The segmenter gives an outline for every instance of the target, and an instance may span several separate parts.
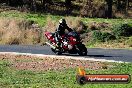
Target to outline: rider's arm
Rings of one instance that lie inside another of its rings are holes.
[[[66,28],[69,32],[73,31],[73,30],[66,25]]]

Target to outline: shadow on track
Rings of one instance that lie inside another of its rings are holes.
[[[112,56],[102,55],[92,55],[80,56],[77,54],[61,54],[66,56],[70,56],[83,57],[114,57],[116,56]],[[117,55],[116,57],[118,57]]]

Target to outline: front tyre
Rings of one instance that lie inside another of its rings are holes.
[[[62,52],[58,51],[56,51],[55,54],[58,55],[62,55]]]
[[[57,55],[62,55],[62,52],[58,50],[51,48],[52,52],[53,52]]]

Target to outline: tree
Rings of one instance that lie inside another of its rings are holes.
[[[112,18],[112,10],[113,0],[106,0],[108,8],[107,16],[108,18]]]
[[[36,2],[36,0],[31,0],[31,10],[35,12],[37,11]]]
[[[42,11],[44,12],[45,11],[46,1],[47,0],[43,0],[41,1],[42,3]]]
[[[23,0],[6,0],[6,2],[8,5],[16,7],[17,6],[22,6],[23,4]]]
[[[129,7],[129,1],[131,0],[117,0],[117,8],[119,12],[120,10],[120,13],[124,13],[127,14]]]
[[[126,0],[125,3],[126,3],[126,7],[125,11],[128,12],[129,2],[129,0]]]
[[[46,11],[46,4],[50,1],[46,0],[42,0],[42,6],[43,12]]]
[[[71,0],[65,0],[65,5],[67,10],[66,13],[69,14],[71,13]]]

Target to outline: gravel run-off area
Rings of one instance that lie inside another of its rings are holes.
[[[66,57],[63,58],[53,57],[44,56],[46,57],[39,57],[27,55],[16,55],[4,54],[0,54],[0,60],[7,61],[11,63],[10,66],[16,69],[21,70],[26,70],[39,71],[54,70],[59,70],[71,68],[77,68],[81,66],[81,67],[83,66],[85,68],[92,69],[90,70],[106,69],[109,67],[111,67],[111,64],[103,62],[96,61],[82,60],[76,60],[72,59],[72,56],[71,59],[66,59]]]

